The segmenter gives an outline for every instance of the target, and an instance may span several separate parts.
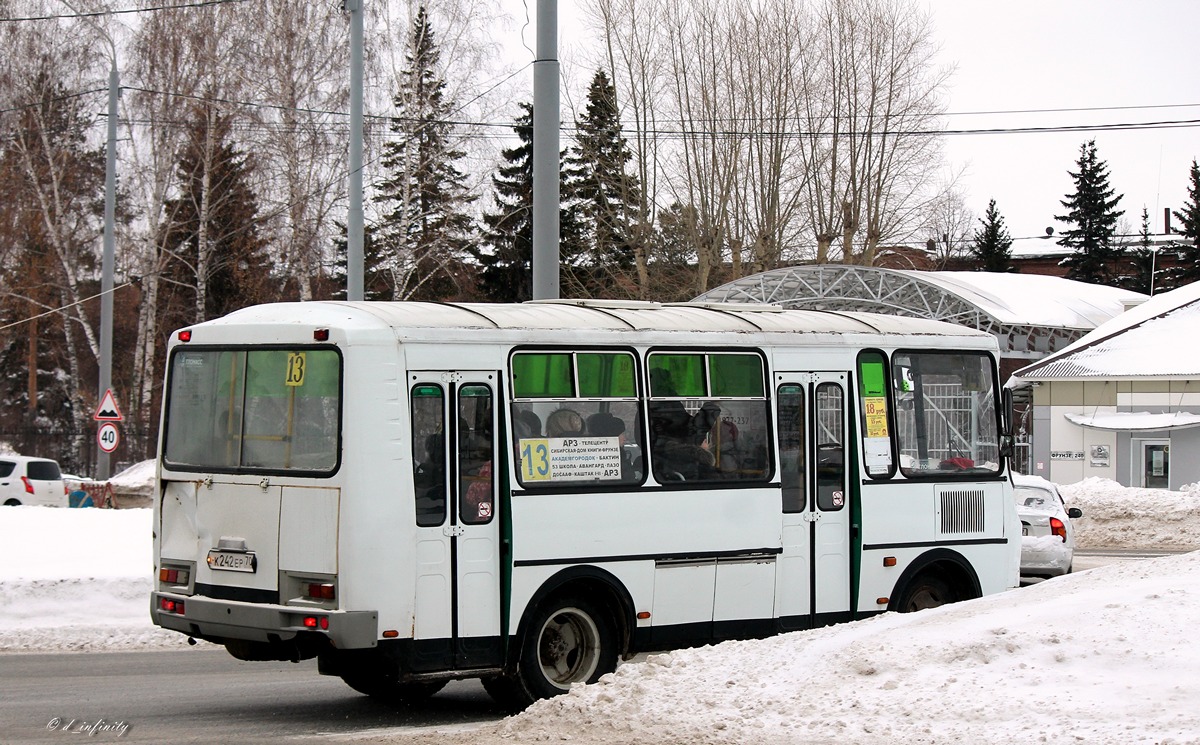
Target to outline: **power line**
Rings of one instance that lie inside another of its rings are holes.
[[[252,0],[198,0],[195,2],[173,5],[154,6],[145,8],[115,9],[87,12],[80,12],[60,14],[51,14],[39,16],[11,17],[0,18],[0,23],[55,20],[66,19],[78,19],[140,13],[205,7],[236,3],[250,2]]]
[[[1189,108],[1200,107],[1200,103],[1191,103],[1187,104],[1165,104],[1113,106],[1063,108],[1019,109],[1008,110],[949,112],[943,116],[997,115],[1002,114],[1028,114],[1061,113],[1096,112],[1174,108]]]
[[[719,137],[724,139],[751,137],[829,137],[837,135],[858,137],[875,136],[951,136],[989,134],[1015,134],[1185,128],[1200,126],[1200,119],[1187,120],[1168,120],[1106,124],[1061,125],[1037,127],[962,128],[958,129],[894,129],[836,132],[829,131],[732,129],[715,131],[700,129],[659,129],[645,130],[646,134],[672,138]],[[347,112],[286,106],[170,92],[131,86],[126,89],[152,94],[176,97],[192,100],[255,108],[335,116],[347,116]],[[426,121],[415,118],[382,114],[364,114],[365,119],[384,122],[403,122],[422,125],[431,124],[470,127],[513,129],[513,122],[477,122],[450,119]],[[514,72],[455,110],[459,111],[522,72],[523,68]],[[578,131],[578,126],[562,125],[562,131]],[[1192,104],[1162,105],[1161,108],[1191,106]],[[622,126],[622,132],[630,132]],[[1114,110],[1122,107],[1110,107]]]

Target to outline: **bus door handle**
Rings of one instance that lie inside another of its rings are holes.
[[[821,513],[817,512],[808,512],[803,515],[803,520],[806,522],[815,522],[819,521],[821,517]]]
[[[443,527],[442,531],[444,536],[451,537],[459,537],[466,533],[462,525],[448,525]]]

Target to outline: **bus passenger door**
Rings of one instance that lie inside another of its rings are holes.
[[[848,373],[781,373],[777,375],[777,419],[779,432],[782,503],[782,552],[776,597],[776,612],[783,630],[806,628],[844,619],[850,610],[850,510],[848,500],[846,457],[846,396]]]
[[[502,660],[499,533],[496,453],[497,372],[437,372],[410,374],[415,502],[417,527],[414,644],[416,665],[430,669],[466,669],[498,665]]]

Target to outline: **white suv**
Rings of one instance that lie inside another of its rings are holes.
[[[30,505],[66,507],[68,503],[67,491],[58,464],[55,460],[12,455],[0,455],[0,503],[6,506]]]

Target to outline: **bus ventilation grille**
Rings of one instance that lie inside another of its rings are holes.
[[[984,491],[979,489],[961,490],[945,491],[940,494],[941,504],[940,514],[941,532],[945,534],[982,533],[985,529]]]

